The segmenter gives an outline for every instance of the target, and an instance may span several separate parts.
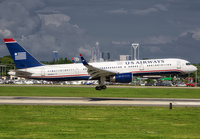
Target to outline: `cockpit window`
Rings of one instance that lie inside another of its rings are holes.
[[[186,63],[186,65],[192,65],[190,63]]]

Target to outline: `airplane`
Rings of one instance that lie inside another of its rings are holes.
[[[130,83],[134,77],[132,76],[152,75],[175,74],[185,74],[194,72],[198,69],[196,67],[190,64],[187,60],[174,58],[157,59],[139,60],[116,61],[110,62],[102,62],[88,63],[85,59],[81,53],[80,55],[82,63],[72,64],[45,65],[41,63],[29,53],[26,49],[22,47],[12,38],[5,38],[4,41],[13,59],[17,69],[15,70],[11,70],[8,74],[26,78],[33,79],[41,80],[60,81],[84,80],[98,80],[100,84],[94,88],[97,90],[107,89],[105,85],[104,86],[105,81],[109,82]]]

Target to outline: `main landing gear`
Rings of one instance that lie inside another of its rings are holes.
[[[106,77],[104,76],[100,76],[99,79],[99,86],[96,86],[95,89],[100,91],[101,90],[103,89],[104,91],[107,87],[104,85],[103,85],[106,79]]]
[[[103,89],[104,91],[107,87],[104,85],[99,85],[101,86],[96,86],[95,89],[100,91],[101,90]]]

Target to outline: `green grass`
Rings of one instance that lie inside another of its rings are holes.
[[[38,105],[28,106],[4,105],[0,105],[0,138],[72,138],[142,138],[200,138],[200,108],[196,107],[192,108],[182,107],[176,107],[171,110],[165,107],[124,107],[92,106],[36,106]]]
[[[200,107],[175,107],[171,110],[167,107],[138,107],[100,106],[54,106],[26,105],[0,105],[0,138],[45,138],[43,139],[52,138],[105,138],[168,138],[200,138]],[[59,87],[44,87],[0,86],[0,96],[40,96],[73,97],[122,97],[145,98],[200,98],[200,93],[199,89],[192,89],[184,88],[186,89],[172,88],[165,89],[159,88],[111,88],[101,91],[97,91],[92,88]]]
[[[0,96],[38,96],[67,97],[122,97],[143,98],[194,98],[199,99],[200,97],[200,89],[192,89],[184,88],[186,89],[174,88],[166,88],[168,89],[162,88],[108,88],[105,90],[100,91],[96,91],[94,88],[72,87],[33,87],[25,86],[27,87],[17,86],[1,86],[0,89]]]

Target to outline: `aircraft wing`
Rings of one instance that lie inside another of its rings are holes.
[[[80,53],[81,60],[84,66],[88,68],[87,73],[88,71],[88,75],[89,73],[91,77],[89,78],[91,79],[95,79],[102,76],[113,76],[119,73],[111,71],[110,71],[98,68],[91,65],[87,63],[87,62],[81,54]]]

